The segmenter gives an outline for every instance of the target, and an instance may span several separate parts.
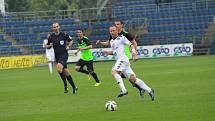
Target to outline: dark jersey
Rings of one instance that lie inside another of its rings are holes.
[[[91,45],[91,43],[90,43],[88,38],[84,36],[85,37],[81,37],[83,38],[77,40],[78,42],[79,47],[85,47]]]
[[[54,33],[50,35],[50,37],[48,39],[48,46],[51,42],[53,45],[54,51],[56,56],[66,54],[64,53],[68,53],[66,49],[67,45],[67,41],[68,42],[72,41],[70,37],[68,37],[70,36],[62,32],[61,31],[59,35],[55,35]]]
[[[121,31],[119,34],[119,35],[124,36],[131,42],[133,39],[132,35],[129,33],[125,31]],[[110,36],[109,41],[112,39],[112,36]]]

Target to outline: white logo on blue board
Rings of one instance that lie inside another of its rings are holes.
[[[64,45],[64,41],[62,39],[60,42],[60,45]]]

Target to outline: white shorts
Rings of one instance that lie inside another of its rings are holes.
[[[54,62],[55,60],[55,58],[54,53],[46,53],[47,60],[50,61]]]
[[[122,72],[125,76],[125,77],[129,79],[131,75],[135,75],[135,74],[131,68],[130,65],[130,63],[123,61],[117,61],[113,67],[112,70],[118,71]]]

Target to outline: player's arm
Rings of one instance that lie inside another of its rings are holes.
[[[89,45],[89,46],[82,48],[78,48],[77,51],[73,54],[77,55],[79,51],[83,50],[92,49],[92,45]]]
[[[97,40],[96,44],[99,45],[105,46],[109,46],[109,41],[105,41]]]
[[[77,51],[73,54],[77,55],[80,50],[81,49],[77,49]]]
[[[109,46],[110,44],[110,42],[112,38],[110,35],[109,40],[104,41],[98,40],[97,40],[96,44],[98,45],[105,46]]]
[[[109,51],[105,50],[103,51],[105,55],[113,55],[113,51]]]
[[[54,45],[51,43],[47,44],[46,43],[45,48],[47,48],[48,49],[52,47]]]
[[[85,42],[87,46],[82,48],[79,47],[75,53],[74,53],[76,56],[78,52],[82,50],[92,49],[92,46],[88,39],[86,40],[82,40],[85,41]]]
[[[82,48],[79,47],[78,49],[81,50],[85,50],[92,49],[94,47],[90,44],[89,40],[85,40],[85,42],[87,46]]]
[[[51,37],[49,35],[47,44],[44,45],[45,48],[50,48],[54,45],[53,44],[51,40]]]
[[[133,61],[136,61],[137,59],[137,53],[134,45],[132,43],[130,46],[131,54],[132,52],[132,57]]]
[[[66,51],[67,50],[69,50],[73,43],[73,40],[67,43]]]
[[[88,45],[90,46],[87,46],[83,48],[79,48],[79,50],[83,50],[92,49],[92,45]]]
[[[132,55],[133,62],[134,61],[138,60],[137,59],[137,55],[135,47],[132,43],[133,42],[131,42],[125,37],[124,36],[124,41],[121,42],[128,45],[129,45]]]
[[[79,48],[79,50],[83,50],[92,49],[92,45],[89,40],[90,39],[86,38],[82,40],[86,43],[87,46],[82,48]]]
[[[131,42],[133,45],[135,49],[136,51],[137,49],[137,43],[135,39],[135,37]]]
[[[68,35],[66,35],[68,38],[68,42],[66,48],[66,50],[69,50],[73,43],[72,37]]]
[[[43,41],[43,48],[46,48],[46,45]]]
[[[129,32],[126,36],[126,37],[133,45],[136,51],[137,49],[137,43],[135,38],[137,37],[132,37],[132,36]]]
[[[83,48],[78,48],[76,52],[73,54],[77,55],[79,51],[83,50],[92,49],[92,45],[88,45],[90,46],[87,46]]]

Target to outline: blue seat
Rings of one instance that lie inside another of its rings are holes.
[[[4,41],[0,41],[0,46],[11,46],[12,44],[12,42]]]

